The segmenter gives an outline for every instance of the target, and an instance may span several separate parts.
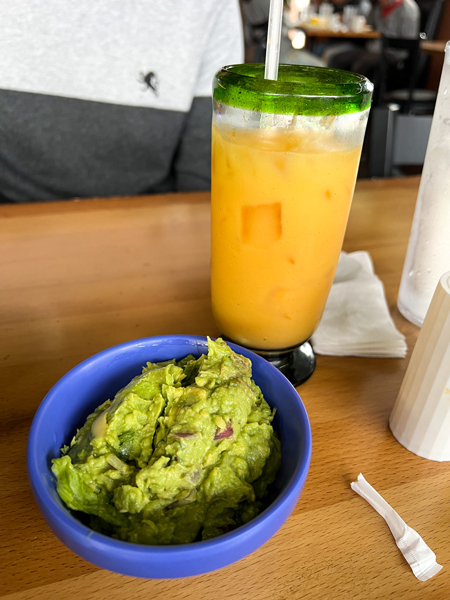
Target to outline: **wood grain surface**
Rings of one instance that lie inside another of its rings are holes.
[[[344,247],[347,251],[368,250],[385,287],[388,304],[398,329],[406,335],[409,347],[408,359],[336,357],[318,356],[317,368],[311,379],[298,389],[311,420],[313,447],[311,467],[302,496],[286,524],[263,547],[241,561],[216,572],[193,578],[168,581],[134,579],[99,569],[73,554],[47,528],[32,497],[26,474],[26,442],[33,415],[47,391],[69,369],[97,351],[134,338],[168,333],[219,334],[211,315],[209,281],[209,197],[207,193],[0,206],[0,410],[1,426],[0,599],[103,599],[264,600],[368,598],[450,599],[450,464],[431,462],[413,455],[397,443],[388,429],[388,419],[419,331],[398,313],[396,299],[419,182],[416,177],[394,180],[358,181]],[[419,582],[400,553],[384,520],[349,487],[360,472],[431,546],[444,570],[426,583]]]
[[[447,42],[444,40],[421,40],[420,44],[420,48],[426,53],[439,56],[444,59],[445,48]]]
[[[377,39],[381,37],[380,32],[367,26],[360,31],[342,30],[328,29],[317,26],[299,25],[299,29],[303,30],[307,37],[326,38],[367,39]]]

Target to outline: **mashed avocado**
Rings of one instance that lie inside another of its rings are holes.
[[[273,482],[280,463],[280,445],[271,425],[274,413],[251,378],[251,361],[233,352],[223,340],[208,340],[208,354],[196,359],[190,355],[178,362],[150,363],[125,387],[95,410],[67,447],[62,448],[61,457],[53,460],[52,470],[57,479],[57,491],[68,507],[90,515],[88,523],[93,529],[122,540],[144,544],[177,544],[213,538],[251,520],[264,508],[268,485]]]

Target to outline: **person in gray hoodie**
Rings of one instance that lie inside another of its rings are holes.
[[[210,189],[211,99],[213,76],[223,65],[243,62],[243,32],[238,0],[216,0],[206,3],[193,0],[154,2],[147,0],[97,0],[23,0],[18,3],[0,2],[0,20],[2,27],[0,44],[0,202],[50,201],[78,197],[129,195]]]

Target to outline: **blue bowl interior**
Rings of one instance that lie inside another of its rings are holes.
[[[74,551],[97,565],[131,576],[172,578],[199,574],[229,564],[251,552],[268,539],[281,526],[295,506],[304,484],[309,466],[311,451],[311,433],[306,411],[296,390],[278,370],[262,358],[243,348],[230,343],[234,350],[252,359],[254,380],[260,386],[269,405],[277,407],[273,425],[280,437],[282,448],[282,462],[276,481],[272,487],[273,503],[255,519],[246,525],[216,539],[182,546],[161,547],[143,546],[117,541],[92,531],[81,523],[62,502],[56,491],[54,478],[50,469],[52,459],[59,456],[61,446],[70,442],[77,429],[83,425],[88,414],[139,374],[147,361],[156,362],[172,359],[180,359],[189,354],[196,356],[207,352],[207,340],[198,336],[165,336],[132,341],[106,350],[86,360],[67,373],[49,392],[36,413],[30,432],[28,446],[28,469],[31,486],[38,504],[47,522],[56,535]]]

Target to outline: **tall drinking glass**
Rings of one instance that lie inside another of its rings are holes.
[[[333,280],[341,249],[354,189],[373,88],[366,78],[346,71],[280,64],[277,82],[264,79],[264,64],[243,64],[225,67],[215,75],[213,97],[214,109],[212,133],[212,305],[215,320],[225,338],[251,349],[271,360],[296,386],[306,380],[315,369],[315,357],[308,340],[318,326]]]

